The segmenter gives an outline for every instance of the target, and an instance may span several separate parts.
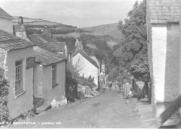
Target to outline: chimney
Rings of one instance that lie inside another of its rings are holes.
[[[18,20],[17,24],[15,25],[13,25],[13,34],[18,37],[26,40],[29,41],[29,39],[27,37],[26,30],[24,25],[23,18],[22,16],[19,16],[17,20]]]
[[[19,16],[18,20],[18,24],[21,25],[25,24],[23,22],[23,17],[21,16]]]
[[[83,46],[81,41],[80,41],[78,37],[75,42],[75,46],[76,50],[83,50]]]

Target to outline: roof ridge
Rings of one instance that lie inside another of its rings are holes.
[[[79,49],[77,50],[71,55],[74,56],[78,53],[81,52],[79,53],[84,54],[84,58],[86,56],[87,59],[94,65],[98,68],[99,67],[96,61],[94,61],[83,49]]]

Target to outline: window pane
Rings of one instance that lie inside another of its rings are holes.
[[[15,73],[16,71],[15,76],[15,91],[16,95],[17,95],[23,91],[23,74],[22,76],[23,66],[22,61],[17,61],[15,64],[15,69],[16,67]]]

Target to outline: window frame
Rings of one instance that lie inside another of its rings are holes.
[[[24,64],[23,66],[23,60],[19,60],[15,61],[15,97],[17,97],[21,95],[25,92],[23,83],[25,82],[23,82],[24,78],[23,76],[24,72],[23,74],[24,66],[23,68]]]
[[[54,88],[58,85],[57,82],[57,65],[56,64],[52,64],[52,88]]]

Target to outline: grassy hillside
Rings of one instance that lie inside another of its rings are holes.
[[[49,21],[41,19],[36,19],[23,17],[23,20],[27,30],[29,34],[36,33],[41,33],[41,31],[46,25],[49,28],[52,34],[64,34],[74,32],[77,28],[76,26],[68,25],[60,23]],[[18,17],[14,17],[13,23],[14,21],[15,25],[18,21]]]
[[[24,24],[27,25],[35,25],[36,26],[37,25],[42,26],[40,25],[45,26],[45,25],[48,26],[58,26],[61,27],[59,26],[66,27],[74,27],[76,26],[68,25],[64,24],[55,22],[42,19],[38,19],[32,18],[23,17]],[[18,22],[18,17],[14,17],[14,18],[13,22],[16,23]]]
[[[82,28],[84,30],[88,32],[86,33],[97,35],[108,35],[112,37],[116,42],[121,42],[124,38],[123,34],[121,32],[118,28],[118,23],[114,23],[112,24],[108,24],[96,26],[92,27]]]

